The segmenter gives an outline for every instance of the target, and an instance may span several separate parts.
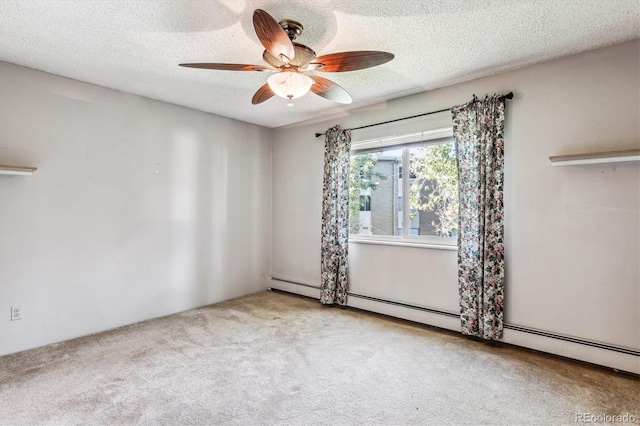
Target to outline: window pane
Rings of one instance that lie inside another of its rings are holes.
[[[446,237],[453,237],[457,235],[458,201],[458,190],[456,156],[454,141],[445,143],[433,144],[409,148],[410,166],[410,195],[411,234]]]
[[[402,159],[402,149],[387,149],[375,153],[355,154],[351,155],[350,183],[350,234],[369,235],[397,235],[397,229],[401,227],[402,211],[398,212],[397,199],[402,196],[401,189],[402,180],[398,178],[399,169]]]
[[[371,201],[371,196],[367,195],[360,195],[360,206],[359,204],[360,211],[370,211],[371,209],[370,205]]]

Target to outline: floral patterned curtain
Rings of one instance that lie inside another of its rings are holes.
[[[341,130],[338,125],[326,131],[324,164],[322,218],[321,277],[321,303],[346,305],[347,297],[348,249],[349,195],[349,178],[351,131],[349,129]]]
[[[503,189],[504,165],[504,97],[499,96],[487,97],[482,101],[475,97],[470,103],[452,108],[454,138],[457,144],[457,152],[459,187],[458,275],[461,315],[462,333],[488,339],[501,339],[503,331],[504,272],[504,245],[503,240],[504,226]]]

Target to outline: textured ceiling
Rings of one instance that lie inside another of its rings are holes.
[[[269,127],[276,127],[496,73],[549,59],[640,37],[640,0],[293,0],[289,1],[261,0],[100,0],[0,0],[0,60],[131,93]],[[353,98],[351,106],[338,105],[311,93],[294,101],[295,107],[287,108],[285,99],[275,97],[257,106],[250,104],[253,93],[267,81],[268,73],[215,71],[177,67],[182,62],[217,62],[261,64],[263,49],[252,28],[252,12],[258,8],[264,9],[277,20],[294,19],[306,27],[297,41],[314,49],[318,55],[353,50],[382,50],[395,54],[395,60],[377,67],[353,72],[321,74],[345,88]]]

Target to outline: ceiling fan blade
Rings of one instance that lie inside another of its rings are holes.
[[[252,104],[256,105],[261,103],[269,99],[275,95],[275,94],[271,89],[268,84],[268,82],[261,87],[257,90],[252,99]]]
[[[263,66],[255,65],[237,64],[215,63],[183,63],[178,66],[193,68],[208,69],[216,70],[239,71],[255,71],[264,72],[269,71],[272,69]]]
[[[350,104],[352,100],[351,96],[340,86],[332,81],[322,77],[314,75],[310,77],[316,82],[311,87],[311,92],[332,101],[343,104]]]
[[[285,32],[274,18],[262,9],[255,9],[253,16],[253,20],[254,28],[259,39],[262,44],[268,52],[277,58],[283,59],[287,62],[295,57],[295,52],[293,44]],[[283,54],[286,58],[281,57]]]
[[[324,55],[317,58],[311,63],[309,69],[315,69],[322,72],[343,72],[363,69],[383,64],[393,59],[394,55],[388,52],[374,51],[351,51]],[[322,64],[321,68],[318,64]]]

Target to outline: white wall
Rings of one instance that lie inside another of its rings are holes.
[[[271,130],[67,79],[0,62],[0,164],[38,166],[38,170],[31,177],[0,177],[0,355],[59,341],[263,290],[270,265]],[[11,305],[23,308],[24,320],[9,321]]]
[[[444,108],[466,102],[474,95],[515,92],[515,100],[507,101],[506,120],[505,196],[506,282],[505,318],[507,323],[621,347],[640,349],[640,223],[640,178],[638,163],[593,166],[551,167],[548,156],[586,152],[640,148],[639,61],[640,44],[638,40],[356,110],[331,119],[276,129],[273,147],[273,215],[272,276],[316,286],[320,283],[320,235],[323,139],[314,137],[314,132],[322,132],[331,126],[354,127]],[[457,313],[456,251],[350,244],[350,292]],[[640,373],[640,358],[608,351],[590,352],[590,347],[507,331],[505,341]],[[449,112],[406,122],[407,127],[427,129],[451,125]],[[353,140],[370,138],[375,131],[385,135],[400,134],[398,125],[353,132]],[[296,287],[272,280],[272,286],[294,291]],[[365,306],[353,298],[349,299],[360,307],[382,310],[387,308]],[[454,318],[447,328],[459,328],[459,322]]]

